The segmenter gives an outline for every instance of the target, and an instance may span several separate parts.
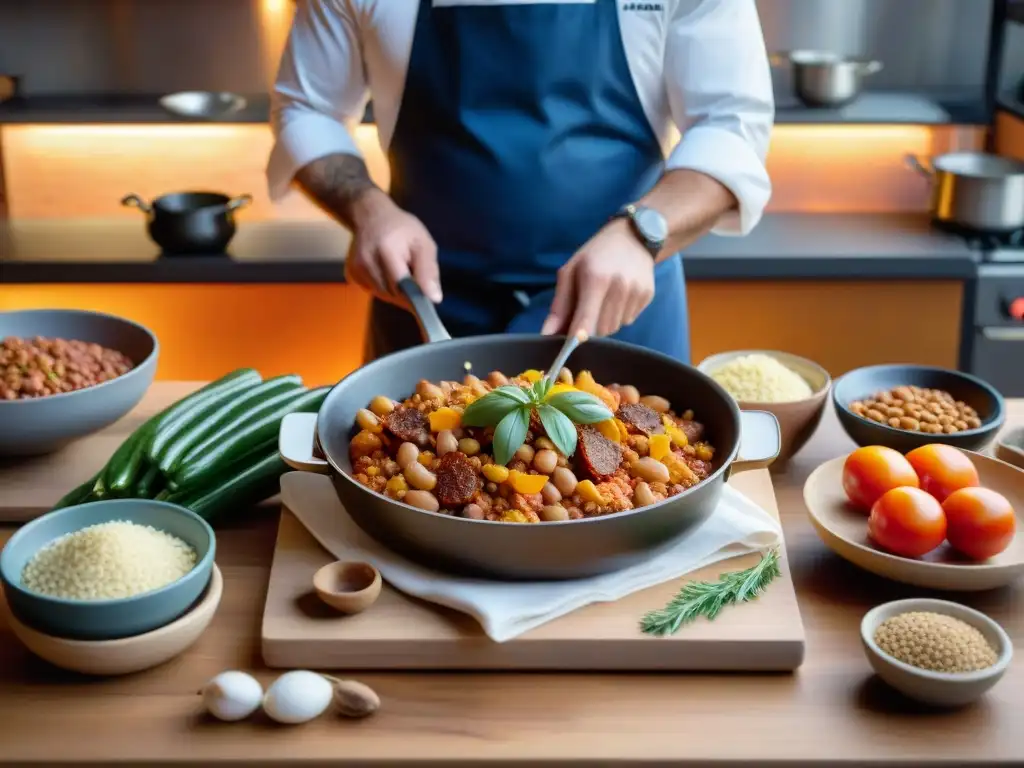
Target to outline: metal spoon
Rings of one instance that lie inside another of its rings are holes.
[[[546,378],[555,383],[558,375],[568,359],[578,346],[588,340],[589,336],[585,331],[581,330],[574,335],[567,337],[558,355],[546,374]]]

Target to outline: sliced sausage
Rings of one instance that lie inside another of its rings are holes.
[[[638,403],[621,405],[616,414],[619,419],[626,425],[630,432],[649,436],[655,434],[662,434],[664,430],[661,415],[646,405]]]
[[[618,468],[622,459],[622,449],[619,444],[607,439],[593,428],[585,427],[580,430],[576,453],[578,468],[582,474],[595,481],[601,480],[614,473]]]
[[[384,417],[384,428],[401,441],[414,443],[421,448],[429,446],[429,423],[427,417],[417,409],[406,407],[399,407]]]
[[[447,453],[442,457],[436,473],[437,481],[435,492],[440,504],[444,507],[462,507],[471,501],[478,488],[478,479],[472,463],[464,453],[456,451]]]
[[[686,436],[687,440],[691,445],[699,441],[703,437],[705,430],[704,424],[691,420],[682,420],[679,424],[680,428]]]

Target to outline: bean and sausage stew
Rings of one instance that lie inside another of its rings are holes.
[[[528,388],[533,380],[530,371],[510,379],[496,370],[483,379],[468,374],[463,381],[419,382],[415,394],[400,403],[379,395],[357,413],[355,432],[349,443],[354,477],[361,484],[388,497],[426,510],[474,519],[521,523],[550,522],[595,517],[646,506],[680,493],[707,478],[712,473],[713,446],[702,440],[704,428],[689,410],[677,415],[662,396],[642,396],[634,386],[599,385],[588,371],[582,371],[575,377],[563,368],[556,390],[580,390],[597,396],[615,417],[590,426],[578,426],[577,448],[570,458],[558,451],[534,412],[525,440],[505,466],[495,462],[492,453],[493,427],[463,427],[459,418],[469,403],[508,383]]]
[[[35,398],[87,388],[122,375],[134,367],[132,361],[120,352],[90,342],[40,337],[29,338],[7,337],[0,341],[0,400],[13,400]]]

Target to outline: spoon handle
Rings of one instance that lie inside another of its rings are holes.
[[[559,353],[554,362],[547,372],[546,377],[554,384],[560,371],[568,359],[578,346],[589,338],[585,331],[580,330],[575,334],[567,337]]]

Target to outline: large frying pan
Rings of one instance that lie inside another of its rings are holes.
[[[565,337],[518,334],[480,336],[451,340],[433,306],[410,279],[401,286],[410,299],[427,343],[379,359],[343,378],[327,396],[315,421],[294,416],[284,421],[281,443],[283,457],[292,467],[329,474],[344,508],[362,529],[385,546],[427,566],[472,576],[510,580],[550,580],[591,576],[633,565],[703,522],[714,511],[730,473],[768,466],[778,454],[780,443],[778,423],[771,413],[755,411],[740,412],[733,399],[708,376],[667,356],[616,340],[593,338],[578,348],[566,364],[574,371],[590,369],[598,381],[634,384],[642,393],[666,396],[678,413],[689,407],[706,427],[706,437],[715,447],[715,472],[702,483],[674,497],[640,509],[589,519],[532,524],[517,524],[472,520],[426,511],[373,492],[353,479],[348,448],[357,411],[382,394],[400,402],[410,395],[420,380],[461,380],[467,361],[480,377],[495,369],[510,375],[529,369],[546,370],[556,357]]]

